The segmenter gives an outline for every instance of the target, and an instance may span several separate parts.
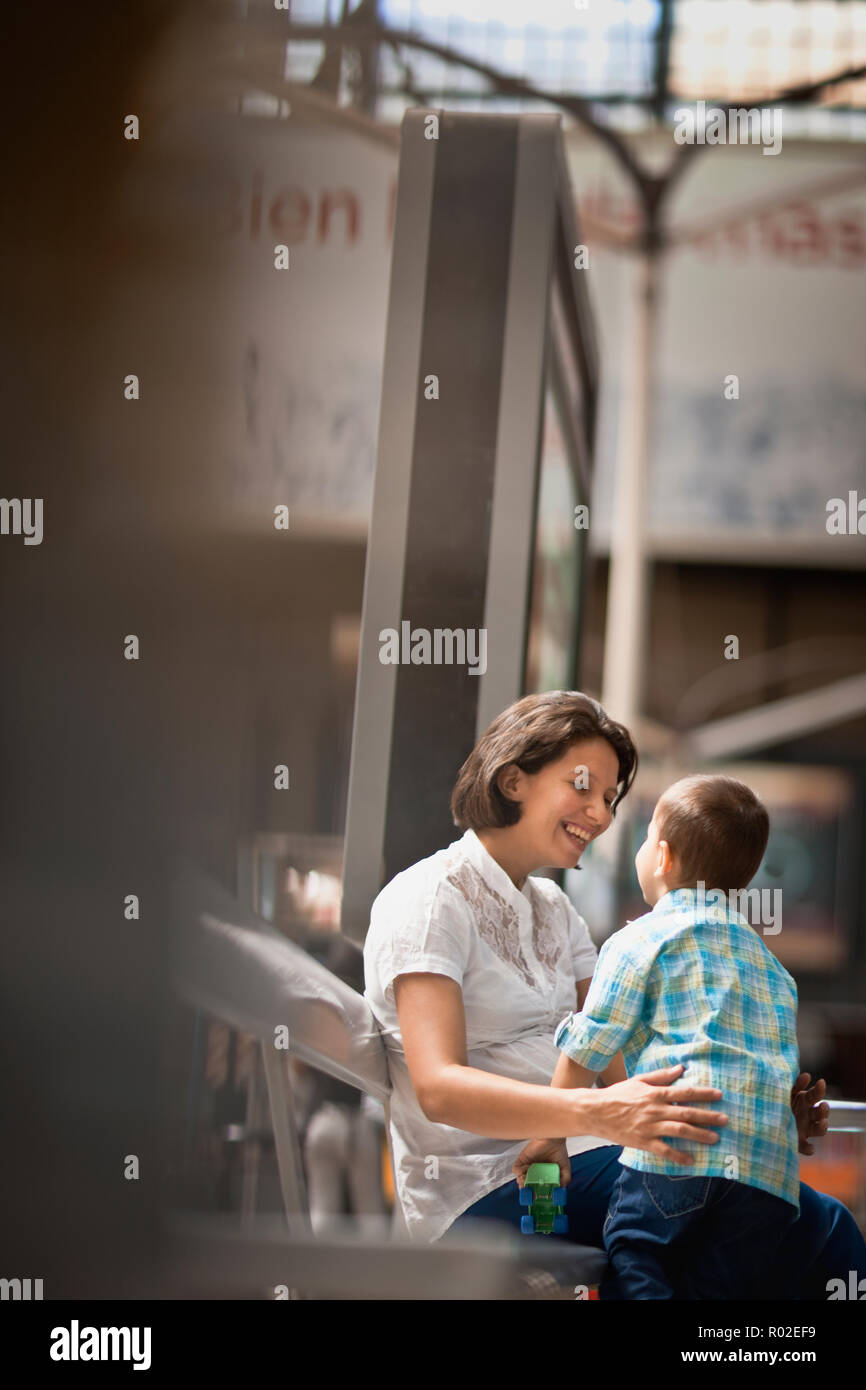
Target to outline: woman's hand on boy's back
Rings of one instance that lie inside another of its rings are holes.
[[[719,1088],[682,1085],[683,1064],[677,1066],[639,1075],[603,1089],[585,1093],[591,1099],[592,1113],[587,1115],[585,1133],[589,1132],[612,1143],[639,1148],[686,1168],[694,1162],[692,1156],[663,1141],[669,1137],[709,1144],[716,1144],[720,1138],[713,1129],[727,1124],[728,1118],[723,1112],[702,1108],[723,1098]]]
[[[814,1153],[814,1147],[810,1140],[822,1137],[827,1133],[829,1122],[829,1107],[823,1100],[826,1090],[826,1083],[822,1078],[810,1085],[811,1077],[810,1073],[801,1073],[797,1078],[792,1089],[791,1104],[797,1125],[799,1142],[798,1149],[801,1154],[810,1155]]]

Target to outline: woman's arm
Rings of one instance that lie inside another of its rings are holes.
[[[675,1091],[677,1105],[669,1101],[665,1087],[678,1080],[683,1068],[669,1068],[644,1078],[635,1077],[604,1089],[570,1088],[526,1083],[468,1066],[466,1052],[466,1033],[462,994],[459,984],[447,977],[423,972],[398,976],[394,983],[396,1005],[407,1064],[421,1109],[429,1120],[499,1139],[547,1138],[552,1135],[593,1135],[613,1143],[643,1148],[675,1162],[692,1162],[690,1156],[661,1142],[661,1136],[674,1136],[713,1144],[719,1139],[710,1129],[728,1122],[719,1111],[688,1108],[692,1104],[717,1100],[722,1092],[709,1087],[690,1087]]]
[[[448,977],[426,973],[400,975],[394,982],[396,1006],[407,1064],[419,1104],[427,1119],[479,1134],[505,1139],[545,1136],[550,1133],[573,1133],[578,1113],[570,1092],[553,1093],[549,1088],[525,1083],[467,1065],[465,1019],[461,987]]]

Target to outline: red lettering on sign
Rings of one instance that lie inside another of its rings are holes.
[[[333,194],[324,191],[320,194],[318,224],[318,239],[321,243],[327,239],[333,209],[342,207],[346,214],[346,226],[348,241],[353,244],[357,239],[360,216],[359,202],[355,193],[344,188]]]
[[[271,203],[269,213],[269,224],[273,232],[285,244],[294,245],[304,240],[307,234],[311,211],[310,200],[301,189],[289,188],[281,191]]]

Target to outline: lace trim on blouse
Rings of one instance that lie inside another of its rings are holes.
[[[473,912],[481,937],[501,960],[518,973],[530,988],[538,987],[520,943],[518,914],[471,864],[464,863],[447,875],[447,880],[466,900]],[[564,944],[555,929],[549,904],[534,893],[532,906],[533,922],[533,950],[547,975],[555,979]]]
[[[535,891],[533,907],[533,948],[537,957],[550,977],[554,979],[558,971],[565,944],[561,931],[557,932],[551,906],[539,893]]]

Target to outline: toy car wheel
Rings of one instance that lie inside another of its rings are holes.
[[[530,1214],[526,1214],[521,1217],[521,1231],[525,1234],[533,1234],[535,1229],[533,1216]]]
[[[533,1201],[533,1191],[531,1187],[525,1186],[519,1189],[519,1204],[522,1206],[531,1206]]]
[[[567,1234],[568,1230],[568,1219],[566,1214],[560,1214],[553,1217],[553,1234]]]
[[[565,1188],[559,1187],[553,1188],[552,1201],[555,1206],[565,1206],[567,1199],[567,1192]]]

